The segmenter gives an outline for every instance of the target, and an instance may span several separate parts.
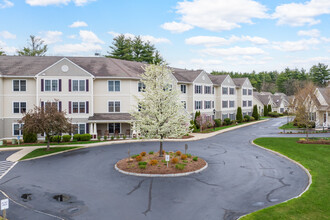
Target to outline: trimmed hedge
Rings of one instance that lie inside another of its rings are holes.
[[[23,135],[23,139],[24,143],[36,143],[37,141],[37,134],[35,133],[30,133],[24,132]]]
[[[221,125],[221,120],[220,119],[216,119],[214,120],[215,124],[216,127],[220,127]]]
[[[80,141],[90,141],[91,139],[91,135],[89,134],[81,134],[80,137]]]
[[[63,135],[62,137],[62,141],[65,142],[69,142],[71,139],[71,135]]]
[[[226,125],[230,125],[232,122],[230,118],[225,118],[224,121],[225,126]]]
[[[80,139],[81,135],[79,134],[74,134],[73,137],[73,139],[77,140],[75,141],[80,141]]]

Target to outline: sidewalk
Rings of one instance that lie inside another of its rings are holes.
[[[190,134],[195,137],[185,139],[164,139],[164,141],[169,142],[180,142],[195,141],[205,139],[223,133],[244,127],[264,122],[268,121],[270,119],[266,119],[258,121],[257,121],[244,124],[209,133],[194,133]],[[16,162],[20,160],[23,157],[34,150],[40,148],[44,148],[47,146],[34,146],[28,147],[24,146],[26,147],[14,147],[0,148],[0,151],[15,151],[19,150],[20,151],[16,152],[10,156],[6,159],[7,161]],[[129,140],[110,141],[104,142],[100,142],[89,144],[79,144],[80,148],[78,149],[85,148],[103,146],[107,145],[120,144],[128,143],[145,142],[157,142],[160,140],[156,139],[131,139]],[[49,147],[71,147],[75,145],[73,145],[52,145]],[[55,154],[49,154],[51,155],[47,155],[45,156],[50,156]]]

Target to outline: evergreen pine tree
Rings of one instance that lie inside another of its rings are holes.
[[[268,116],[268,109],[267,105],[264,105],[264,116]]]
[[[197,120],[196,120],[199,115],[200,117],[201,112],[200,114],[200,111],[196,111],[194,121],[194,123],[197,129],[199,129],[200,128],[198,122],[197,124]]]
[[[237,109],[236,120],[240,123],[244,122],[243,121],[243,118],[242,111],[241,107],[238,107]]]
[[[253,110],[252,117],[256,118],[255,119],[255,120],[259,120],[259,117],[257,105],[254,105]]]
[[[268,113],[271,112],[272,112],[272,108],[270,104],[268,106]]]
[[[132,42],[130,38],[126,38],[125,35],[121,34],[113,39],[113,45],[109,47],[113,50],[110,53],[108,50],[108,54],[110,54],[106,57],[116,58],[118,59],[129,60],[133,60],[132,49]]]

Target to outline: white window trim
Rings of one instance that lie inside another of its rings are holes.
[[[71,91],[74,92],[86,92],[86,79],[71,79],[71,88],[72,86]],[[73,81],[78,81],[78,90],[76,91],[74,91],[73,86]],[[82,91],[80,91],[80,81],[84,81],[84,90]]]
[[[122,108],[121,101],[117,100],[108,100],[107,104],[108,102],[107,109],[107,113],[122,113]],[[109,102],[114,102],[114,112],[110,112],[109,109]],[[120,104],[120,111],[118,112],[115,111],[115,102],[119,102]]]
[[[71,104],[71,114],[87,114],[86,111],[87,111],[86,106],[86,101],[72,101]],[[78,104],[78,112],[77,113],[73,112],[73,103],[74,103],[77,102]],[[81,113],[80,110],[80,103],[83,102],[85,106],[85,112]]]
[[[229,87],[221,87],[221,94],[224,95],[229,95]],[[227,94],[223,93],[223,89],[226,88],[227,88],[227,93],[225,93]]]
[[[52,79],[46,78],[44,79],[44,83],[43,87],[44,85],[43,91],[46,92],[58,92],[59,90],[59,79],[54,79],[56,78]],[[53,91],[52,88],[52,81],[55,80],[57,81],[57,90]],[[46,91],[45,87],[46,89],[46,80],[50,80],[51,82],[50,87],[50,91]]]
[[[19,130],[19,135],[15,135],[14,132],[14,125],[18,124],[20,129],[22,126],[23,125],[25,124],[23,123],[12,123],[12,136],[22,136],[23,134],[23,130]]]
[[[25,79],[13,79],[12,82],[12,91],[15,92],[26,92],[27,90],[27,80]],[[18,80],[19,82],[19,91],[14,91],[14,81],[15,81]],[[21,81],[25,81],[26,83],[26,90],[25,91],[21,91]]]
[[[108,80],[107,83],[108,92],[121,92],[121,88],[122,86],[121,80]],[[110,81],[114,81],[114,91],[109,91],[109,83]],[[115,91],[115,81],[119,81],[120,82],[120,86],[119,91]]]
[[[195,108],[193,109],[197,110],[202,110],[202,102],[204,101],[198,101],[196,99],[194,103],[195,107],[194,105]],[[199,102],[200,104],[200,106],[198,107],[201,107],[197,109],[196,107],[196,105],[197,107],[196,102]]]
[[[143,87],[141,87],[141,91],[139,91],[139,85],[140,83],[143,84],[145,83],[139,81],[137,85],[137,91],[139,92],[143,92],[142,89],[143,91]],[[110,79],[109,81],[111,81]],[[144,86],[145,88],[145,85]],[[109,88],[108,89],[109,91]]]
[[[78,127],[78,133],[76,134],[81,134],[80,131],[80,127],[78,126],[83,125],[85,126],[85,133],[84,134],[88,133],[87,132],[87,128],[86,123],[72,123],[73,125],[77,125]],[[72,132],[72,134],[73,134],[73,133]]]
[[[195,84],[194,91],[195,89],[194,94],[203,94],[203,85],[197,84]],[[200,89],[200,92],[197,93],[196,89],[197,85]]]
[[[12,101],[12,114],[22,114],[21,109],[21,103],[26,103],[26,113],[28,111],[27,104],[27,102],[25,101]],[[19,113],[15,113],[14,110],[14,103],[15,103],[18,102],[19,104]]]
[[[181,84],[180,86],[180,90],[182,94],[186,94],[187,92],[187,86],[185,84]],[[186,87],[185,88],[184,90],[185,90],[183,93],[182,88],[182,87]]]
[[[233,87],[229,87],[229,93],[227,94],[231,95],[235,95],[235,88]],[[233,89],[234,91],[234,93],[232,94],[230,94],[230,89]]]

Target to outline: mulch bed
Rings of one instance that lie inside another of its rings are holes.
[[[167,174],[184,173],[198,170],[204,167],[206,164],[205,160],[200,158],[199,157],[197,161],[193,161],[193,155],[185,160],[185,162],[178,156],[173,152],[169,152],[170,156],[170,160],[167,167],[165,160],[165,154],[163,157],[159,157],[159,152],[152,154],[147,154],[142,157],[142,161],[148,162],[145,169],[139,168],[138,162],[135,158],[131,158],[131,161],[129,162],[128,158],[123,159],[117,162],[117,167],[122,170],[128,172],[147,174]],[[185,164],[184,170],[177,169],[175,164],[171,163],[172,158],[178,158],[178,164]],[[151,165],[150,162],[152,160],[158,160],[158,165]]]
[[[309,141],[305,140],[299,140],[301,141],[297,141],[297,143],[308,144],[321,144],[330,145],[330,140],[307,140]]]

